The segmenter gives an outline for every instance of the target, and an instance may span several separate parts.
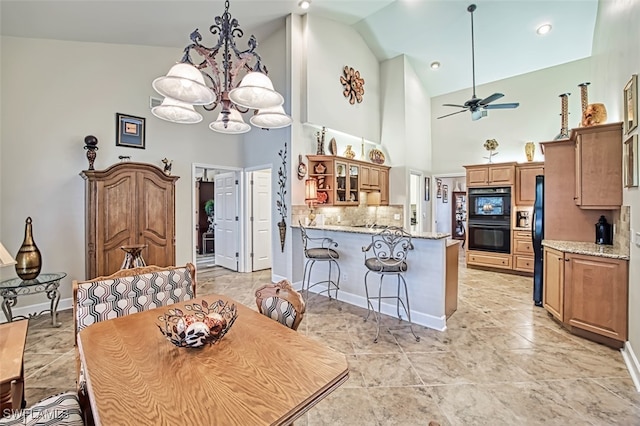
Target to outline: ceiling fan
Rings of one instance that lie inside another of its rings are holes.
[[[461,113],[467,111],[471,111],[471,116],[474,121],[486,116],[489,109],[509,109],[518,107],[520,103],[513,103],[491,104],[494,101],[504,96],[502,93],[495,93],[483,99],[476,97],[475,72],[474,32],[473,17],[473,13],[476,9],[475,3],[468,6],[467,10],[471,15],[471,28],[472,60],[473,94],[471,98],[462,105],[454,104],[443,104],[443,106],[448,106],[462,108],[464,108],[456,112],[437,117],[439,119]]]

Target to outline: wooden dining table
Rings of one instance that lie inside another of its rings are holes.
[[[78,341],[80,357],[85,369],[87,387],[95,425],[289,425],[347,380],[349,371],[345,356],[227,297],[213,294],[171,305],[175,309],[204,299],[210,304],[218,300],[236,304],[238,316],[228,333],[217,343],[199,348],[177,348],[163,336],[157,326],[159,317],[170,308],[163,307],[93,324],[80,331]]]

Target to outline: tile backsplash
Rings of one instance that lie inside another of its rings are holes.
[[[389,226],[398,226],[402,227],[404,223],[403,205],[377,206],[369,206],[362,204],[358,206],[315,206],[314,211],[318,218],[322,218],[324,225],[339,225],[348,226],[368,224],[374,224]],[[297,224],[299,220],[304,225],[310,210],[308,206],[304,205],[294,205],[292,208],[292,223]],[[394,218],[399,216],[399,220]]]
[[[616,249],[624,253],[628,256],[630,251],[630,206],[622,206],[618,215],[614,215],[614,229],[613,244]]]

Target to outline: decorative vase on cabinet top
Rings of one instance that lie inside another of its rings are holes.
[[[525,145],[525,151],[526,157],[528,162],[532,162],[534,158],[535,150],[535,143],[533,142],[527,142]]]
[[[349,159],[354,159],[356,155],[356,154],[352,149],[352,145],[347,145],[347,147],[344,153],[344,156]]]
[[[32,220],[30,216],[26,219],[24,240],[16,256],[16,263],[15,267],[17,275],[23,280],[33,280],[38,276],[41,270],[41,255],[39,250],[35,244],[32,234]]]

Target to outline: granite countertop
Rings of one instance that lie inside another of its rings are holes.
[[[323,225],[321,226],[307,226],[306,229],[311,229],[331,231],[365,234],[375,234],[382,230],[382,228],[371,228],[354,226],[332,225]],[[423,232],[409,232],[413,238],[428,239],[444,239],[450,237],[451,233]],[[291,228],[299,228],[299,224],[292,224]]]
[[[629,260],[629,254],[611,245],[599,245],[594,243],[556,240],[543,240],[541,245],[554,249],[565,252],[579,254],[610,258],[625,260]]]

